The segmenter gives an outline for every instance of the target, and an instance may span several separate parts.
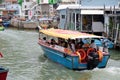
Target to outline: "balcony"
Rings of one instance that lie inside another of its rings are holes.
[[[0,10],[5,10],[5,5],[4,4],[0,4]]]

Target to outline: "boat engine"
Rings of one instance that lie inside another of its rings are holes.
[[[95,68],[96,68],[100,61],[99,60],[99,54],[98,56],[97,52],[90,52],[88,55],[87,65],[87,69],[90,70],[91,70]]]

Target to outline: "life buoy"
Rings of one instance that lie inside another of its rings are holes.
[[[97,52],[99,56],[99,61],[102,61],[103,55],[101,51],[97,51]]]
[[[86,51],[85,53],[84,49],[78,49],[76,52],[76,53],[79,57],[79,61],[82,62],[84,59],[85,61],[86,55]]]
[[[95,51],[95,49],[93,48],[89,48],[87,51],[87,55],[91,52]]]

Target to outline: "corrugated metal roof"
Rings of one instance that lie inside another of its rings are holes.
[[[62,4],[58,6],[57,10],[68,9],[66,8],[73,9],[79,9],[80,7],[80,5],[78,4]]]
[[[105,6],[103,5],[108,6],[115,6],[113,5],[117,6],[118,4],[119,1],[120,3],[120,0],[81,0],[82,2],[82,6]]]
[[[104,5],[100,6],[83,6],[76,4],[63,4],[58,6],[57,10],[61,10],[69,8],[70,9],[82,9],[80,10],[85,9],[88,10],[86,9],[98,10],[102,10],[100,9],[104,10]],[[105,6],[106,9],[110,9],[110,6]],[[120,7],[116,6],[114,7],[119,8]],[[114,6],[111,7],[113,8]]]
[[[104,9],[104,4],[106,9],[110,9],[110,7],[114,8],[115,5],[115,8],[119,8],[120,4],[119,6],[120,2],[120,0],[80,0],[82,1],[81,5],[79,4],[64,4],[58,5],[60,6],[56,9],[58,10],[67,9],[65,8],[74,9]]]

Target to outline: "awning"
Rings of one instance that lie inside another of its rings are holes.
[[[40,30],[40,32],[49,36],[60,38],[66,39],[70,39],[83,38],[101,38],[101,36],[97,36],[92,34],[83,33],[76,31],[69,30],[55,29],[44,29]]]
[[[52,18],[40,18],[39,21],[48,21],[52,20]]]
[[[81,10],[81,14],[104,14],[104,11],[102,10]]]

